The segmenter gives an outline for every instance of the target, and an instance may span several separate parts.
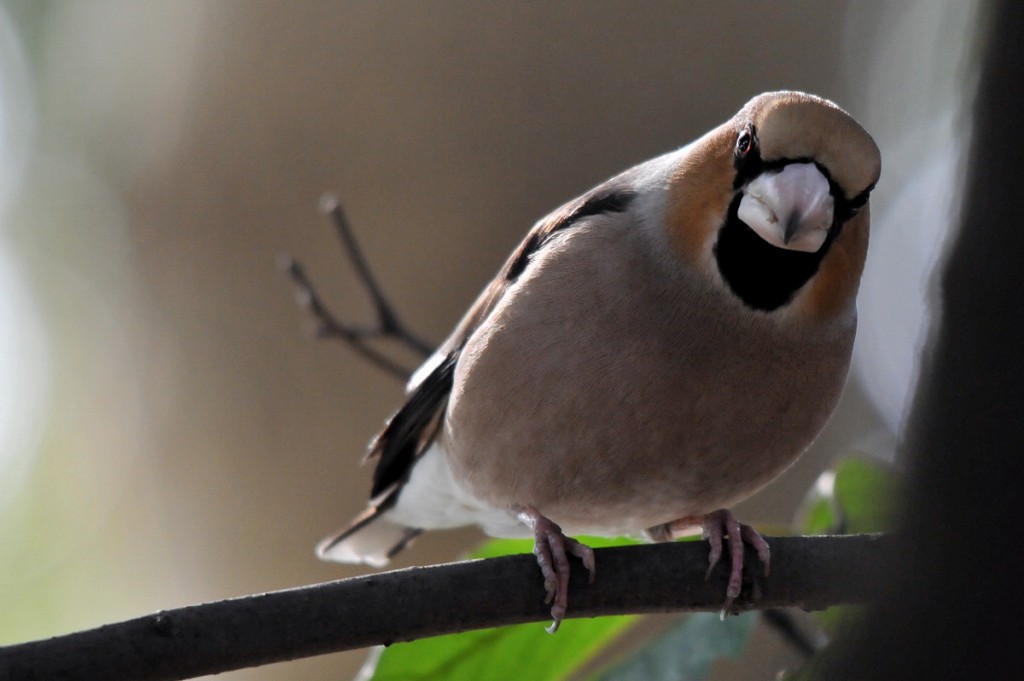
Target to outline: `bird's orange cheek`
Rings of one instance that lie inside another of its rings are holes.
[[[843,231],[822,262],[819,272],[812,280],[806,299],[807,312],[816,318],[824,320],[833,318],[846,312],[854,305],[867,252],[869,231],[869,211],[867,207],[845,225]]]
[[[666,210],[666,226],[670,243],[677,255],[687,263],[695,266],[709,259],[717,232],[725,221],[729,205],[734,195],[728,182],[727,182],[719,187],[701,186],[675,192]],[[721,186],[730,187],[730,191],[722,191]]]
[[[688,264],[696,265],[708,261],[716,233],[723,223],[734,194],[733,184],[735,172],[732,162],[732,147],[735,136],[735,127],[727,123],[709,133],[693,145],[691,151],[671,175],[665,213],[665,228],[674,252]]]

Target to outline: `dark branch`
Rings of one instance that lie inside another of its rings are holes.
[[[771,608],[763,610],[762,615],[764,623],[778,634],[782,639],[803,656],[805,660],[811,658],[818,650],[820,646],[801,630],[790,612],[782,609]]]
[[[550,617],[535,559],[528,554],[401,570],[167,611],[66,636],[0,648],[0,681],[45,679],[54,681],[182,679],[314,655],[488,627],[529,622],[547,622]],[[706,582],[707,545],[703,542],[683,542],[597,550],[597,581],[588,585],[584,569],[575,564],[570,587],[569,617],[721,609],[727,573],[721,564]],[[756,575],[735,604],[736,610],[788,607],[818,609],[841,603],[868,602],[878,590],[879,566],[887,564],[895,540],[879,535],[772,538],[772,574],[763,578],[753,555],[745,568],[748,575]]]

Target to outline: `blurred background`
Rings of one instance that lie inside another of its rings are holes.
[[[871,254],[861,296],[861,328],[853,373],[840,409],[811,452],[780,479],[736,510],[747,522],[785,526],[820,471],[851,449],[891,459],[915,378],[919,344],[928,316],[928,278],[955,210],[982,6],[961,0],[750,2],[308,2],[164,0],[5,0],[0,12],[0,644],[45,637],[177,606],[350,576],[361,570],[317,562],[311,548],[364,506],[371,470],[356,466],[365,444],[400,401],[403,386],[336,343],[309,340],[311,323],[274,260],[284,250],[302,260],[339,317],[369,321],[369,307],[316,204],[328,190],[341,198],[376,272],[403,318],[423,336],[439,342],[536,218],[622,169],[687,142],[727,118],[755,93],[786,87],[835,99],[871,131],[883,152],[883,177],[874,196]],[[357,651],[227,674],[229,680],[349,678],[364,658]],[[760,632],[744,661],[722,664],[717,678],[771,678],[793,655],[768,632]],[[427,534],[395,563],[399,566],[452,560],[480,539],[475,530]]]

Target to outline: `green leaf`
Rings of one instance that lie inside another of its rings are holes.
[[[848,458],[841,461],[837,467],[834,488],[835,498],[845,520],[845,532],[852,533],[880,532],[894,529],[899,499],[903,498],[903,487],[902,480],[891,466],[877,459],[859,458]]]
[[[831,470],[822,473],[805,500],[797,523],[798,529],[809,534],[866,533],[892,530],[895,526],[899,500],[903,497],[903,480],[892,466],[878,459],[864,455],[847,457],[838,461]],[[813,614],[823,629],[831,636],[836,636],[863,617],[863,606],[836,606]]]
[[[757,619],[757,613],[749,612],[721,621],[717,613],[696,613],[686,616],[676,625],[636,655],[598,677],[602,681],[700,681],[706,677],[715,661],[722,657],[737,657],[744,649]]]
[[[803,531],[808,534],[817,535],[833,533],[839,525],[839,518],[831,500],[825,499],[816,499],[808,505],[806,518],[803,523]]]
[[[902,497],[902,481],[892,466],[880,460],[866,457],[843,458],[831,469],[821,474],[805,500],[798,517],[797,526],[801,532],[811,534],[854,533],[879,532],[893,529],[895,524],[898,500]]]
[[[542,622],[461,633],[394,645],[372,654],[359,678],[380,681],[425,681],[432,680],[459,681],[502,681],[512,677],[541,681],[556,681],[567,677],[582,667],[636,620],[635,615],[563,621],[557,634],[548,634]],[[533,540],[491,540],[470,554],[471,559],[532,552]],[[595,548],[639,543],[635,540],[581,537],[580,540]]]
[[[492,539],[487,541],[479,547],[468,554],[467,558],[478,559],[525,553],[532,553],[534,544],[533,539]],[[641,540],[629,538],[610,538],[587,536],[578,536],[578,540],[594,549],[641,544]]]
[[[635,620],[635,617],[605,617],[601,618],[563,621],[557,634],[547,634],[542,623],[537,623],[482,630],[432,638],[403,644],[395,644],[384,651],[372,678],[376,681],[425,681],[432,680],[459,681],[504,681],[510,678],[551,681],[565,678],[588,661]]]

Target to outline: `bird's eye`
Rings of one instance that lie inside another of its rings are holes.
[[[748,129],[746,129],[738,136],[735,148],[735,154],[738,159],[741,159],[747,156],[753,146],[753,142],[754,140],[752,132]]]

